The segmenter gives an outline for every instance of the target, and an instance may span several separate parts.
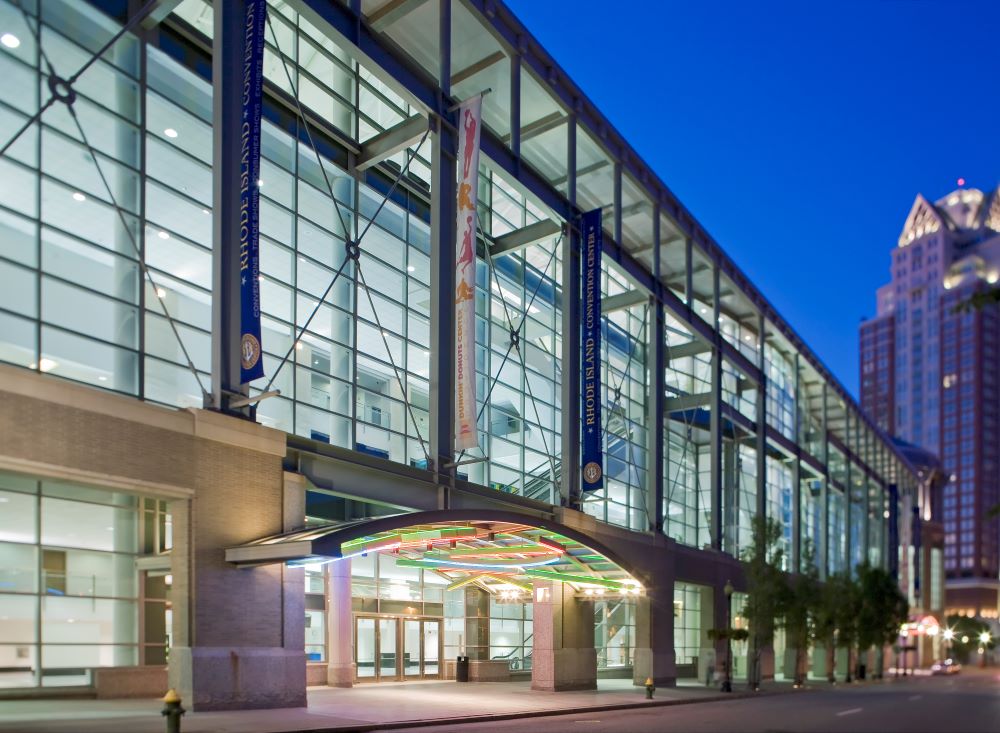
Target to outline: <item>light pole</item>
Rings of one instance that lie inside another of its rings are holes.
[[[732,615],[731,600],[734,589],[730,581],[727,580],[723,590],[726,597],[727,608],[726,627],[725,625],[727,646],[726,655],[725,677],[720,691],[727,692],[732,692],[731,677],[732,655],[732,630],[731,626],[732,620]]]
[[[954,638],[954,632],[951,628],[946,628],[943,632],[943,638],[946,643],[945,646],[945,656],[947,660],[951,658],[952,645],[951,643]]]
[[[991,634],[987,631],[983,631],[979,636],[981,659],[981,667],[986,667],[986,658],[988,651],[988,645],[991,640]]]

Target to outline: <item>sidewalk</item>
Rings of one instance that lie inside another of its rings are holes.
[[[416,726],[490,720],[573,711],[580,712],[649,705],[681,704],[736,699],[747,695],[739,685],[733,694],[721,695],[716,688],[690,685],[658,689],[652,702],[646,701],[644,688],[633,687],[630,680],[601,680],[597,691],[554,693],[532,691],[529,682],[481,683],[462,684],[449,681],[387,683],[344,689],[317,687],[308,689],[308,708],[268,710],[186,713],[181,724],[183,733],[287,733],[331,731],[373,731]],[[0,731],[7,733],[161,733],[165,730],[160,700],[33,700],[0,702]],[[762,694],[792,689],[790,684],[769,683]]]

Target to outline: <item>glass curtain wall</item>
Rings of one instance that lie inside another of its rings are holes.
[[[605,313],[602,322],[602,388],[604,395],[602,407],[604,468],[605,487],[585,497],[583,508],[585,512],[610,523],[645,532],[650,526],[646,508],[646,459],[647,449],[646,426],[646,353],[648,308],[642,304]],[[632,286],[609,262],[602,263],[602,293],[604,297],[621,294],[632,290]]]
[[[158,551],[169,549],[169,531],[165,513],[158,511],[159,502],[153,502],[148,521],[140,521],[143,509],[137,496],[95,488],[52,482],[0,472],[0,687],[74,686],[91,685],[94,667],[140,665],[139,603],[143,596],[134,562],[141,550]]]

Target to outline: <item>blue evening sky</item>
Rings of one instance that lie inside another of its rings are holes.
[[[506,0],[507,4],[851,392],[858,395],[858,322],[875,311],[875,289],[888,280],[890,255],[917,192],[934,200],[953,190],[961,176],[970,187],[989,190],[1000,182],[1000,80],[997,50],[1000,39],[1000,2],[989,0],[870,0],[866,2],[716,2],[572,0]]]

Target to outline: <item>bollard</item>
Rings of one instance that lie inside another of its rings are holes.
[[[181,705],[181,699],[174,689],[169,689],[163,699],[165,706],[161,712],[162,715],[166,717],[167,733],[180,733],[181,729],[181,716],[186,712]]]
[[[653,693],[655,689],[652,678],[648,677],[645,683],[646,695],[646,699],[653,700]]]

